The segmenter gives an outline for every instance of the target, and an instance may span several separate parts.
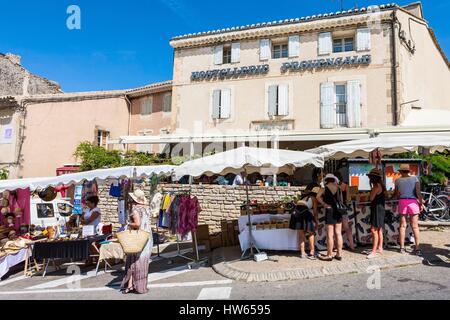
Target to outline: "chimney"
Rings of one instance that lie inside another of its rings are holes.
[[[6,53],[5,57],[11,61],[12,62],[18,65],[21,65],[21,56],[10,53]]]

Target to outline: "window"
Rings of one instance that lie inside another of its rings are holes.
[[[335,90],[336,112],[336,126],[339,127],[346,127],[348,126],[347,121],[347,88],[346,84],[336,84],[335,86]]]
[[[37,204],[37,215],[39,219],[52,218],[54,218],[55,217],[53,204]]]
[[[277,59],[286,58],[290,55],[289,54],[288,44],[274,44],[272,50],[273,51],[272,54],[273,59]]]
[[[347,52],[354,51],[354,39],[352,38],[340,38],[338,39],[333,39],[333,53]]]
[[[213,103],[212,118],[215,119],[229,119],[231,115],[231,90],[229,89],[222,89],[218,90],[214,90],[213,95]]]
[[[223,53],[223,64],[230,64],[232,60],[231,58],[232,56],[232,51],[231,46],[224,46]]]
[[[96,141],[97,145],[98,146],[106,148],[107,147],[107,143],[109,139],[110,135],[110,132],[102,130],[98,130],[97,133]]]
[[[285,116],[289,115],[288,103],[289,99],[289,88],[287,84],[281,85],[273,85],[269,86],[269,91],[268,95],[269,107],[268,105],[269,116]]]
[[[219,45],[214,47],[214,64],[217,65],[236,63],[240,62],[240,42],[235,42],[237,43],[233,43],[224,45]]]
[[[153,101],[152,97],[151,97],[141,100],[140,114],[143,115],[149,115],[152,113],[152,109]]]
[[[172,102],[172,95],[173,94],[169,93],[164,96],[163,107],[163,112],[171,112]]]

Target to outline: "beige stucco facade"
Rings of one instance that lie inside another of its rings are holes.
[[[109,132],[111,136],[122,136],[128,134],[128,111],[127,104],[124,98],[119,96],[92,100],[84,98],[80,101],[71,100],[67,101],[39,102],[31,102],[26,106],[25,135],[21,152],[22,156],[21,169],[18,174],[19,177],[30,177],[55,176],[57,168],[70,164],[77,164],[77,160],[73,155],[79,143],[86,141],[96,143],[98,130]]]
[[[372,129],[390,127],[400,122],[408,107],[404,103],[413,100],[420,100],[416,107],[445,109],[450,110],[450,70],[447,62],[425,21],[420,18],[421,6],[417,4],[405,8],[395,7],[384,7],[371,13],[367,11],[337,16],[322,17],[306,21],[280,23],[271,25],[231,29],[174,38],[171,43],[175,51],[173,85],[173,120],[178,131],[183,133],[216,132],[226,133],[241,130],[253,131],[270,128],[272,124],[287,123],[283,130],[297,131],[322,130],[332,133],[339,128],[321,129],[321,87],[323,83],[344,84],[354,80],[360,84],[360,122],[352,128]],[[280,69],[284,63],[333,58],[371,55],[371,64],[351,65],[329,68],[309,68],[302,71],[284,72]],[[290,36],[299,36],[299,56],[261,61],[261,39],[269,39],[272,44],[287,43]],[[262,65],[269,65],[269,72],[265,74],[195,80],[191,78],[194,73],[219,69],[230,69]],[[269,100],[268,88],[272,85],[288,85],[289,115],[269,116],[268,110]],[[354,39],[354,50],[341,53],[319,54],[319,34],[331,32],[333,39],[350,37]],[[230,116],[225,119],[212,119],[213,95],[214,90],[231,90]],[[228,46],[239,42],[240,48],[239,62],[219,64],[214,59],[216,47],[222,45]],[[357,40],[356,33],[359,28],[370,28],[370,50],[359,50],[356,44]],[[401,27],[406,33],[406,37],[414,39],[416,46],[415,54],[408,53],[398,35]],[[394,12],[398,19],[393,32],[392,19]],[[397,74],[397,94],[395,97],[395,84],[394,67]],[[413,20],[410,34],[408,24]],[[345,125],[339,131],[346,130]]]

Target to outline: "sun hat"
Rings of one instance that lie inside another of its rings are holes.
[[[134,193],[129,193],[129,196],[137,203],[143,205],[147,205],[148,203],[146,198],[145,195],[144,191],[138,189],[133,192]]]
[[[400,166],[400,170],[398,171],[403,172],[401,171],[406,172],[410,172],[411,170],[410,165],[408,164],[401,164]]]
[[[331,174],[327,174],[324,178],[323,180],[325,181],[329,180],[333,180],[338,184],[339,184],[339,180],[335,175]]]
[[[367,176],[372,177],[377,177],[382,178],[382,174],[381,170],[374,168],[376,169],[372,169],[367,175]]]

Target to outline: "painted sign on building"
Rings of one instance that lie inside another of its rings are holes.
[[[223,69],[218,69],[206,71],[193,72],[191,76],[191,81],[216,80],[220,79],[220,80],[236,78],[247,76],[256,75],[267,74],[269,71],[269,65],[257,65],[252,66],[248,66]]]
[[[344,57],[310,60],[290,62],[283,63],[281,67],[281,72],[285,73],[289,71],[302,71],[314,69],[319,69],[334,68],[346,66],[369,65],[371,62],[371,55],[364,55],[360,56]]]

